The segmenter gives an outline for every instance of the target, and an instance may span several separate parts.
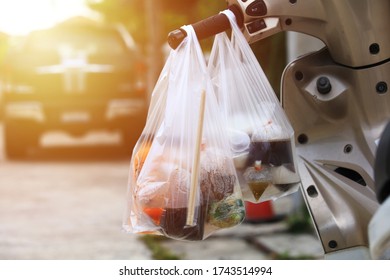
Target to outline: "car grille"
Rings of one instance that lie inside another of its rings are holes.
[[[43,74],[37,75],[35,79],[33,79],[32,83],[35,88],[35,92],[38,94],[43,94],[47,95],[56,94],[94,94],[92,95],[101,94],[114,94],[120,87],[124,83],[130,83],[130,74],[127,78],[124,73],[84,73],[76,70],[74,71],[69,71],[58,74]],[[132,91],[130,87],[128,91]]]

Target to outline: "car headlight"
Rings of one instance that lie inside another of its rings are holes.
[[[32,94],[35,92],[35,88],[32,86],[24,84],[5,84],[4,89],[5,92],[13,93],[18,94]]]
[[[44,115],[42,107],[39,103],[35,102],[20,102],[16,103],[10,103],[6,105],[5,110],[5,116],[8,118],[16,118],[31,119],[35,120],[39,122],[43,122],[44,120]]]
[[[141,99],[130,99],[132,100],[124,99],[114,99],[109,102],[106,113],[106,118],[110,120],[115,118],[118,117],[131,115],[135,115],[142,112],[145,107],[145,100]]]

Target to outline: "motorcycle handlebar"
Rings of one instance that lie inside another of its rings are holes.
[[[229,20],[225,14],[221,13],[200,21],[193,24],[192,25],[199,41],[200,40],[210,37],[226,30],[230,29],[230,24]],[[186,31],[180,28],[173,31],[168,34],[168,43],[171,47],[175,50],[184,39],[187,36]],[[228,7],[235,15],[237,23],[240,27],[243,25],[243,15],[240,9],[235,5],[233,5]]]

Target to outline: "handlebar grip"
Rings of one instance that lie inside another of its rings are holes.
[[[200,40],[210,37],[226,30],[230,29],[230,24],[229,20],[225,14],[221,13],[200,21],[193,24],[192,25],[199,41]],[[176,49],[178,46],[184,39],[187,35],[184,29],[176,29],[168,34],[168,44],[172,47],[170,48]],[[236,5],[232,5],[227,8],[235,14],[238,25],[241,26],[243,25],[243,15],[240,9]]]
[[[176,49],[184,39],[187,35],[186,31],[180,28],[170,32],[168,35],[168,43],[172,49]]]
[[[198,40],[201,40],[207,38],[224,31],[229,29],[230,28],[230,24],[229,20],[225,14],[221,13],[216,15],[215,15],[200,21],[193,24],[192,25],[198,38]]]

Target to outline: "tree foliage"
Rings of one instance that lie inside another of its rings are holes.
[[[166,35],[171,31],[185,24],[192,23],[214,14],[226,8],[226,2],[222,0],[151,0],[156,2],[156,7],[153,11],[159,18],[161,33],[159,38],[162,42],[166,39]],[[147,27],[149,23],[147,19],[147,12],[151,12],[145,10],[145,0],[86,0],[87,5],[93,10],[100,13],[107,22],[119,22],[125,25],[135,37],[136,41],[142,44],[146,44],[149,36],[154,36],[157,34],[148,34]]]
[[[102,14],[105,20],[109,22],[119,22],[124,24],[132,34],[137,42],[142,46],[146,46],[152,36],[158,36],[157,40],[162,44],[166,42],[167,34],[183,25],[193,23],[210,16],[214,15],[227,8],[226,0],[150,0],[155,2],[155,8],[152,12],[158,18],[157,22],[159,31],[158,34],[149,34],[150,29],[148,27],[149,21],[147,15],[148,11],[145,10],[145,2],[148,0],[85,0],[92,9]],[[284,34],[278,34],[251,45],[255,54],[276,92],[279,93],[280,79],[286,62],[285,45],[285,38]],[[211,47],[211,40],[205,43],[206,47]]]

